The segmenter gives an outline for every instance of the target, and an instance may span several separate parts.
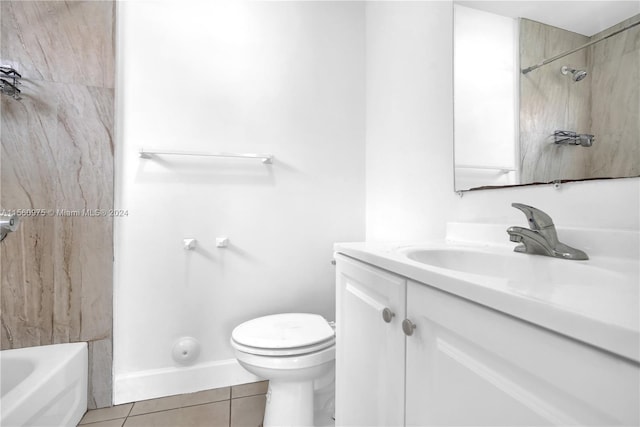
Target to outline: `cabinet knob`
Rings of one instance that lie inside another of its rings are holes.
[[[393,317],[395,317],[395,313],[394,313],[388,308],[384,308],[382,312],[382,316],[383,320],[387,323],[390,323]]]
[[[402,329],[405,334],[405,335],[409,336],[413,335],[414,330],[416,329],[416,325],[412,323],[409,319],[405,319],[402,323]]]

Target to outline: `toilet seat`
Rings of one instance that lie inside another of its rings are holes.
[[[289,356],[306,354],[323,350],[335,344],[335,333],[333,329],[323,317],[315,314],[297,313],[287,313],[261,317],[243,323],[235,328],[232,333],[231,342],[232,346],[238,350],[247,353],[266,356]]]
[[[255,347],[244,345],[237,342],[232,338],[231,342],[233,347],[239,351],[252,354],[264,356],[287,356],[302,355],[323,350],[335,344],[335,336],[324,342],[308,346],[288,348],[275,349]]]

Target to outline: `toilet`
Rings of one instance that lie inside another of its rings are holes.
[[[333,424],[335,361],[335,331],[331,324],[320,315],[303,313],[287,313],[266,316],[247,321],[236,327],[232,332],[231,343],[238,361],[247,371],[270,381],[265,410],[264,427],[285,426],[328,426]]]

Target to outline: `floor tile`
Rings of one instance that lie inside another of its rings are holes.
[[[230,419],[230,401],[224,401],[211,403],[183,408],[169,410],[128,417],[125,422],[124,427],[228,427]]]
[[[97,409],[88,411],[81,420],[79,425],[90,423],[94,423],[102,421],[118,419],[127,417],[133,405],[132,403],[127,404],[119,405],[107,408]]]
[[[125,421],[125,418],[121,418],[119,419],[115,419],[106,421],[94,422],[96,423],[83,424],[83,426],[90,427],[122,427]]]
[[[233,386],[231,389],[231,397],[234,398],[243,397],[261,394],[266,394],[268,389],[268,381],[262,381],[260,382],[251,383]]]
[[[231,400],[231,427],[257,427],[262,425],[264,418],[264,413],[266,401],[266,395],[254,395],[256,396],[244,397]]]
[[[192,393],[172,396],[136,402],[130,414],[130,416],[143,414],[190,406],[198,405],[226,400],[230,399],[230,387],[221,388]]]

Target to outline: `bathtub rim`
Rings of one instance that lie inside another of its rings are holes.
[[[87,410],[88,362],[88,342],[78,342],[76,343],[64,343],[5,350],[0,352],[0,363],[5,363],[13,359],[24,359],[35,362],[36,367],[28,376],[2,397],[0,419],[0,424],[4,425],[9,420],[28,402],[30,397],[41,392],[41,388],[51,382],[73,359],[81,358],[83,372],[78,372],[76,367],[72,368],[73,374],[81,377],[77,379],[83,380],[83,414]]]

